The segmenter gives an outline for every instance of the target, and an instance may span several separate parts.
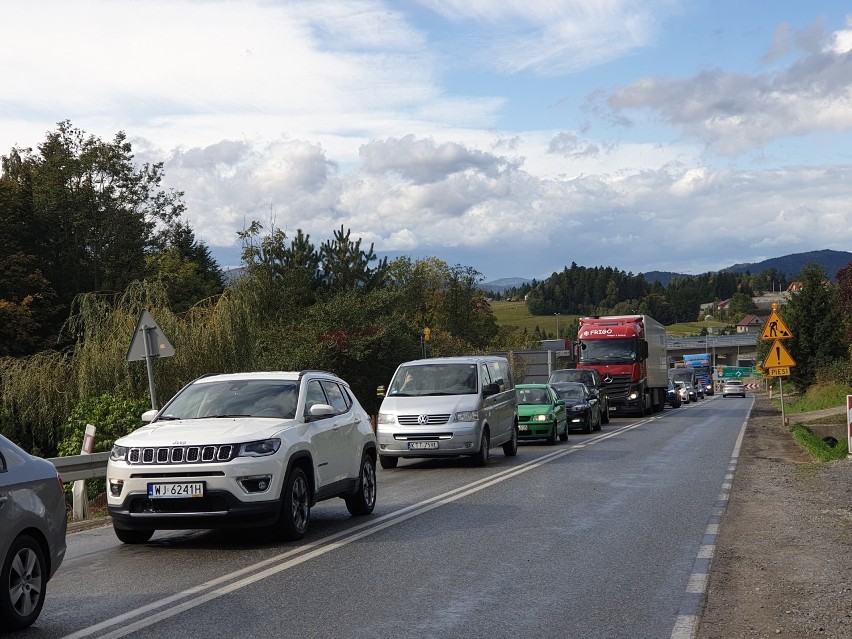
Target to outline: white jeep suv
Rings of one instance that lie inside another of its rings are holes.
[[[317,501],[340,496],[353,516],[371,514],[376,500],[376,441],[370,420],[345,381],[332,374],[319,371],[296,372],[259,372],[203,376],[184,387],[160,410],[147,411],[141,418],[149,424],[114,442],[107,470],[108,508],[117,537],[124,543],[146,543],[157,529],[199,529],[266,525],[287,541],[302,538],[307,530],[311,508]]]

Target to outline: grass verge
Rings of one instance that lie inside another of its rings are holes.
[[[848,384],[836,383],[829,384],[815,384],[803,395],[797,395],[794,401],[789,403],[785,402],[785,411],[787,415],[819,410],[846,405],[846,396],[852,393],[852,388]],[[780,409],[780,402],[776,400],[776,404]]]
[[[831,447],[819,437],[815,435],[805,426],[801,424],[793,424],[790,428],[794,439],[801,446],[815,459],[824,462],[841,460],[846,459],[848,452],[848,441],[844,438],[833,447]]]

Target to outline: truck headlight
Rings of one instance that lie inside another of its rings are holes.
[[[634,400],[638,398],[640,396],[639,395],[638,391],[634,390],[635,391],[631,391],[628,397],[630,400]]]

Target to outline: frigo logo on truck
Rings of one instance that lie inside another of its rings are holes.
[[[588,329],[583,331],[582,335],[583,337],[587,336],[596,335],[609,335],[613,334],[613,329],[592,329],[590,330]]]

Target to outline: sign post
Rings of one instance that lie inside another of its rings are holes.
[[[72,509],[73,518],[80,520],[88,519],[89,515],[89,503],[86,488],[86,484],[85,480],[76,480],[73,485],[72,490],[72,496],[73,500]],[[96,430],[95,426],[91,424],[87,424],[85,428],[83,442],[81,448],[81,455],[88,455],[92,453],[95,434]]]
[[[786,425],[782,378],[790,375],[790,368],[795,367],[796,363],[781,341],[792,338],[792,333],[777,313],[777,304],[773,302],[770,316],[761,334],[761,340],[773,342],[768,354],[762,365],[765,374],[772,378],[777,377],[779,381],[779,388],[781,405],[782,423]]]
[[[152,409],[158,409],[153,374],[153,358],[158,357],[170,357],[176,352],[162,331],[146,309],[142,309],[126,358],[128,362],[145,359],[147,370]]]
[[[847,459],[852,461],[852,395],[847,395],[847,411],[848,433],[848,450]]]

